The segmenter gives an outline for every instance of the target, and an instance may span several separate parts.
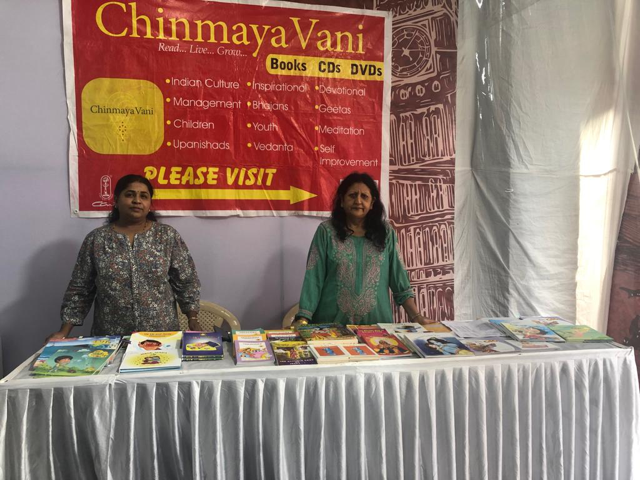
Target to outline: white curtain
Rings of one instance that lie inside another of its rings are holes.
[[[605,331],[616,242],[630,175],[637,160],[640,101],[640,6],[638,0],[459,0],[457,110],[455,282],[455,310],[457,319],[497,315],[557,314],[576,322]]]

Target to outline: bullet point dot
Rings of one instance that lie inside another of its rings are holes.
[[[251,86],[251,82],[247,82],[247,86],[251,87],[249,86]]]
[[[168,85],[170,83],[170,79],[166,79],[165,81]]]
[[[166,102],[168,103],[172,100],[170,98],[166,98]]]
[[[167,125],[170,125],[171,123],[170,119],[169,121],[168,119],[166,122]],[[317,130],[317,127],[316,128]]]
[[[319,86],[315,86],[315,90],[319,90]]]
[[[251,143],[247,143],[247,147],[251,148],[252,146],[252,144]]]
[[[319,109],[319,106],[317,105],[315,105],[315,109]]]
[[[159,8],[157,9],[158,13],[163,13],[164,11],[164,9],[163,8]]]
[[[315,126],[315,130],[318,131],[319,129],[319,127],[317,126]]]
[[[315,151],[318,151],[318,147],[316,145],[314,148]]]
[[[247,103],[247,106],[251,107],[249,106],[251,106],[251,102],[249,100]]]
[[[167,146],[171,146],[171,142],[167,142]]]
[[[251,123],[247,123],[247,127],[250,128],[252,127]]]

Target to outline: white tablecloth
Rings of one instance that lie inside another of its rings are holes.
[[[68,379],[30,379],[22,368],[0,383],[0,477],[6,479],[230,479],[234,480],[285,479],[490,479],[588,479],[625,480],[640,477],[640,396],[633,350],[595,344],[582,350],[446,359],[410,359],[335,366],[239,368],[229,361],[184,364],[182,372],[116,375],[106,371],[100,376]]]

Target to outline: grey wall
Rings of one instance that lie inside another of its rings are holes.
[[[61,13],[60,1],[50,0],[1,0],[0,7],[0,94],[0,196],[3,209],[0,237],[0,332],[5,375],[39,347],[46,336],[59,328],[59,307],[81,243],[86,233],[101,224],[101,220],[79,219],[70,217],[68,177],[68,128],[63,69]],[[272,218],[186,218],[162,219],[178,229],[190,248],[202,282],[202,298],[223,305],[236,315],[244,327],[276,327],[284,314],[298,299],[308,247],[319,219],[304,217]],[[88,334],[92,317],[91,313],[77,334]]]

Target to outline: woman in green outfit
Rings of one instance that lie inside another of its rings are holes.
[[[395,302],[404,308],[411,322],[432,323],[418,311],[405,267],[400,256],[395,232],[385,220],[385,209],[379,197],[379,191],[373,179],[365,173],[352,173],[343,180],[335,195],[331,219],[320,224],[314,236],[309,253],[296,321],[306,320],[312,323],[368,324],[393,322],[389,292],[390,287]]]

